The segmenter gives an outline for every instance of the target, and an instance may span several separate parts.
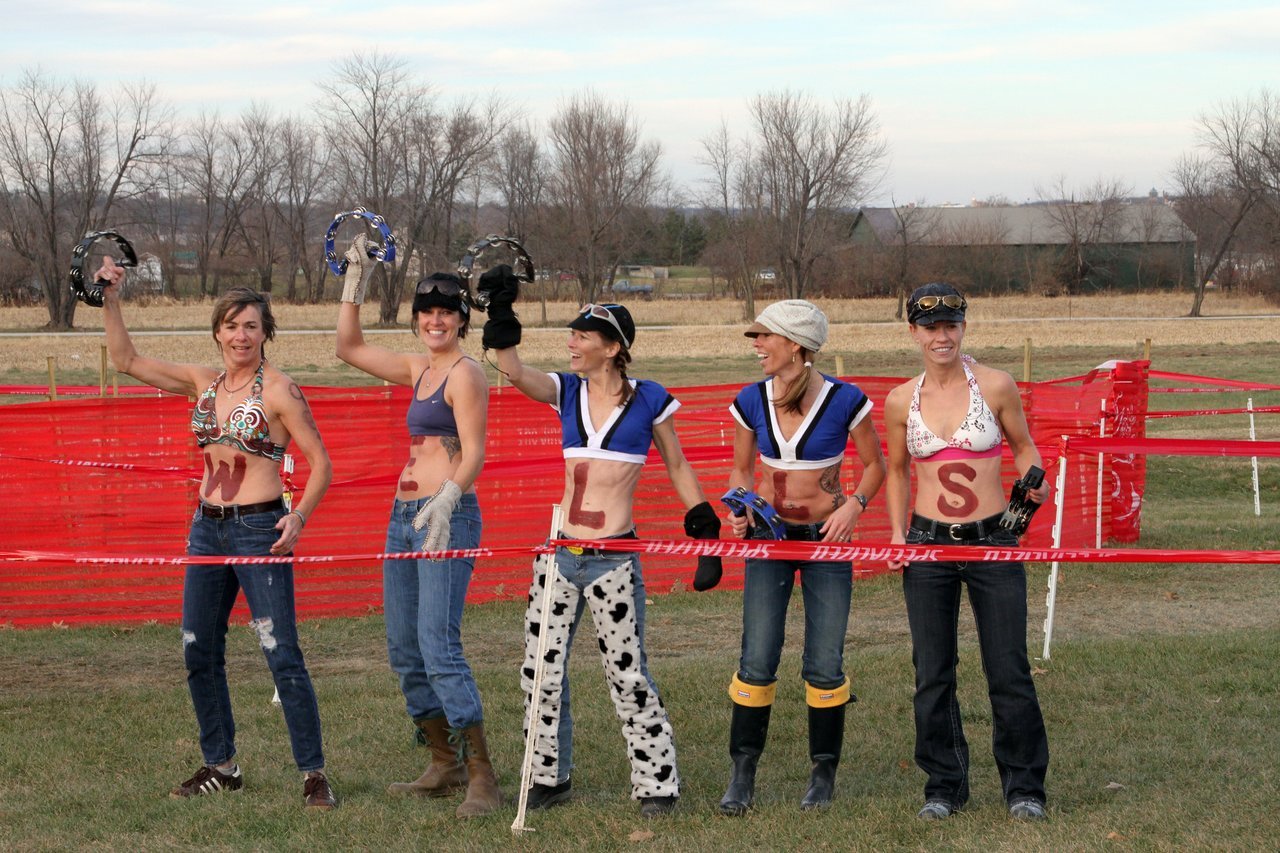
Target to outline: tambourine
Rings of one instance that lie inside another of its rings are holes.
[[[109,239],[114,241],[123,255],[115,259],[116,265],[124,267],[137,267],[138,259],[134,249],[128,240],[117,232],[105,230],[87,233],[73,250],[71,267],[69,273],[70,290],[79,301],[94,307],[102,307],[104,303],[103,298],[104,283],[94,279],[86,282],[84,267],[90,256],[93,244],[101,239]]]
[[[379,230],[382,240],[382,245],[371,244],[368,250],[368,256],[372,259],[388,263],[394,262],[396,243],[393,233],[383,217],[362,207],[357,207],[352,210],[337,214],[327,230],[325,241],[325,259],[334,276],[341,276],[345,274],[348,264],[346,258],[338,255],[335,248],[335,239],[339,227],[344,220],[354,217],[358,217],[368,221]]]
[[[472,272],[477,260],[488,250],[496,246],[509,246],[517,255],[516,279],[527,282],[535,281],[534,263],[528,253],[516,238],[496,235],[489,235],[475,241],[467,250],[457,268],[458,274],[470,293]],[[482,292],[475,292],[470,297],[472,304],[482,311],[488,307],[490,300],[489,294]]]
[[[785,523],[779,515],[774,507],[759,495],[742,487],[735,487],[726,492],[721,501],[737,516],[746,516],[749,509],[765,524],[773,539],[785,539]]]

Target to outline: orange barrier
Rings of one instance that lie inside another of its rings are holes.
[[[202,462],[189,430],[191,404],[184,397],[147,395],[0,406],[0,624],[27,626],[178,620],[185,560],[165,561],[185,552],[185,537],[195,506]],[[334,481],[300,541],[296,574],[299,617],[358,615],[381,610],[381,554],[391,501],[409,444],[404,424],[409,388],[319,388],[305,389],[334,465]],[[510,387],[492,390],[486,467],[478,486],[484,520],[483,545],[493,554],[478,559],[469,600],[524,598],[534,549],[545,541],[550,508],[563,494],[563,467],[557,418],[549,407],[531,402]],[[1033,383],[1022,387],[1028,421],[1051,478],[1061,436],[1097,438],[1101,422],[1107,437],[1142,439],[1146,432],[1147,362],[1124,362],[1070,382]],[[735,427],[727,411],[738,384],[671,389],[684,405],[675,418],[681,442],[710,500],[725,492]],[[1145,458],[1136,452],[1101,455],[1107,487],[1101,513],[1104,539],[1131,543],[1138,538]],[[655,451],[641,480],[634,510],[638,533],[648,539],[683,540],[683,511]],[[1063,547],[1094,545],[1099,456],[1089,454],[1072,461],[1064,509]],[[647,590],[658,595],[689,584],[694,556],[654,554],[644,559]],[[860,540],[888,542],[888,521],[879,496],[859,523]],[[884,397],[902,378],[851,378],[873,399],[879,432]],[[1040,512],[1023,542],[1029,548],[1050,544],[1051,513]],[[728,559],[723,586],[741,587],[742,561]],[[863,575],[886,571],[884,561],[857,559],[854,571]],[[78,562],[76,553],[128,559]],[[305,484],[306,463],[298,458],[294,483]],[[1014,480],[1013,465],[1005,456],[1006,480]]]

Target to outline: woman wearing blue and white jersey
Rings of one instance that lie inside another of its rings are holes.
[[[818,307],[804,300],[787,300],[769,305],[746,332],[766,378],[742,389],[729,409],[737,425],[729,487],[756,491],[781,517],[785,539],[843,544],[849,542],[861,514],[884,482],[885,468],[880,442],[870,417],[872,401],[857,387],[816,371],[812,362],[827,339],[828,319]],[[842,661],[852,587],[852,563],[808,560],[748,559],[744,570],[742,656],[728,693],[734,705],[730,733],[731,780],[718,808],[724,815],[743,815],[753,804],[756,766],[765,744],[784,636],[787,609],[797,574],[801,582],[806,617],[802,674],[806,686],[812,771],[801,809],[823,808],[830,804],[842,744],[846,704],[854,700]],[[774,538],[765,520],[754,514],[729,517],[735,536],[756,539]],[[862,471],[848,496],[841,477],[846,448],[852,438]]]
[[[659,383],[627,377],[636,330],[629,310],[618,304],[586,305],[569,325],[569,371],[548,373],[522,364],[517,351],[521,328],[509,306],[516,296],[513,281],[500,283],[485,330],[485,347],[496,350],[498,366],[515,387],[531,399],[551,405],[560,419],[565,466],[561,539],[636,538],[633,511],[636,491],[651,444],[657,447],[679,499],[687,509],[685,528],[695,538],[717,538],[720,524],[680,446],[672,417],[680,405]],[[569,800],[571,783],[573,722],[571,717],[568,656],[584,608],[590,608],[617,717],[621,720],[631,767],[632,798],[641,801],[641,815],[651,819],[674,809],[680,788],[671,724],[648,669],[644,643],[645,591],[638,553],[562,545],[556,552],[552,579],[538,573],[531,586],[526,623],[526,655],[522,675],[527,704],[532,695],[538,638],[545,630],[547,643],[539,706],[542,712],[534,716],[536,736],[528,809],[548,808]],[[546,583],[551,583],[552,610],[548,625],[542,625],[539,604]]]

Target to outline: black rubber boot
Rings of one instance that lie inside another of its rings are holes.
[[[734,703],[731,723],[729,751],[732,763],[729,785],[719,805],[720,813],[729,816],[743,816],[752,805],[754,797],[754,786],[757,763],[766,743],[771,706],[750,707]]]
[[[846,704],[825,708],[808,707],[810,755],[812,766],[808,789],[801,802],[801,810],[823,809],[829,806],[833,797],[836,772],[841,753],[844,730]]]

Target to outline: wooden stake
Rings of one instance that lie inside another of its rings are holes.
[[[49,394],[48,392],[49,401],[53,402],[57,400],[57,393],[55,376],[56,368],[56,357],[52,356],[47,356],[48,380]]]
[[[845,367],[844,360],[842,355],[835,355],[835,372],[837,377],[841,377],[845,376]]]
[[[104,344],[100,346],[100,397],[106,397],[107,373],[107,365],[108,361],[107,346]]]
[[[1025,338],[1024,345],[1023,380],[1028,383],[1031,382],[1032,359],[1031,352],[1031,348],[1032,342],[1031,338]]]
[[[1143,359],[1150,362],[1151,354],[1151,348],[1152,338],[1146,338],[1144,342],[1143,353]]]

